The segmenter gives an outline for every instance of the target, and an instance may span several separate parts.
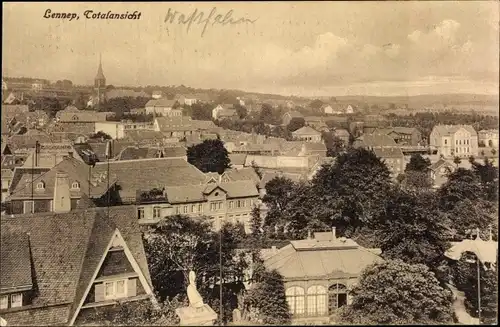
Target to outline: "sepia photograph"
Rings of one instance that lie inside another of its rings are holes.
[[[0,231],[0,326],[232,326],[305,325],[494,325],[498,324],[498,215],[500,8],[499,1],[338,1],[176,2],[8,2],[2,2],[1,200]]]

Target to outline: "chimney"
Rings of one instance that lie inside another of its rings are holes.
[[[332,227],[332,240],[335,240],[336,238],[336,227]]]
[[[70,194],[69,179],[67,174],[62,172],[56,172],[55,183],[54,187],[53,208],[53,212],[69,212],[71,209],[71,203]]]

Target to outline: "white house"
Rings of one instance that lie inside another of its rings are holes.
[[[231,118],[235,116],[236,116],[237,113],[232,104],[218,104],[212,111],[212,117],[214,120],[218,120],[227,118]]]
[[[437,150],[438,155],[442,155],[446,158],[450,158],[455,156],[462,157],[478,156],[478,134],[471,125],[436,125],[433,129],[430,135],[430,147]]]

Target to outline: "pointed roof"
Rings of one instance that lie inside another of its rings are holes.
[[[100,56],[99,65],[96,77],[95,78],[96,80],[101,79],[105,79],[105,77],[103,73],[102,65],[101,54]]]

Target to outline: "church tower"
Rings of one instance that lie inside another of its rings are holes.
[[[106,88],[106,79],[103,73],[101,55],[100,56],[99,65],[98,69],[97,74],[94,81],[95,101],[95,104],[99,104],[105,102]]]

